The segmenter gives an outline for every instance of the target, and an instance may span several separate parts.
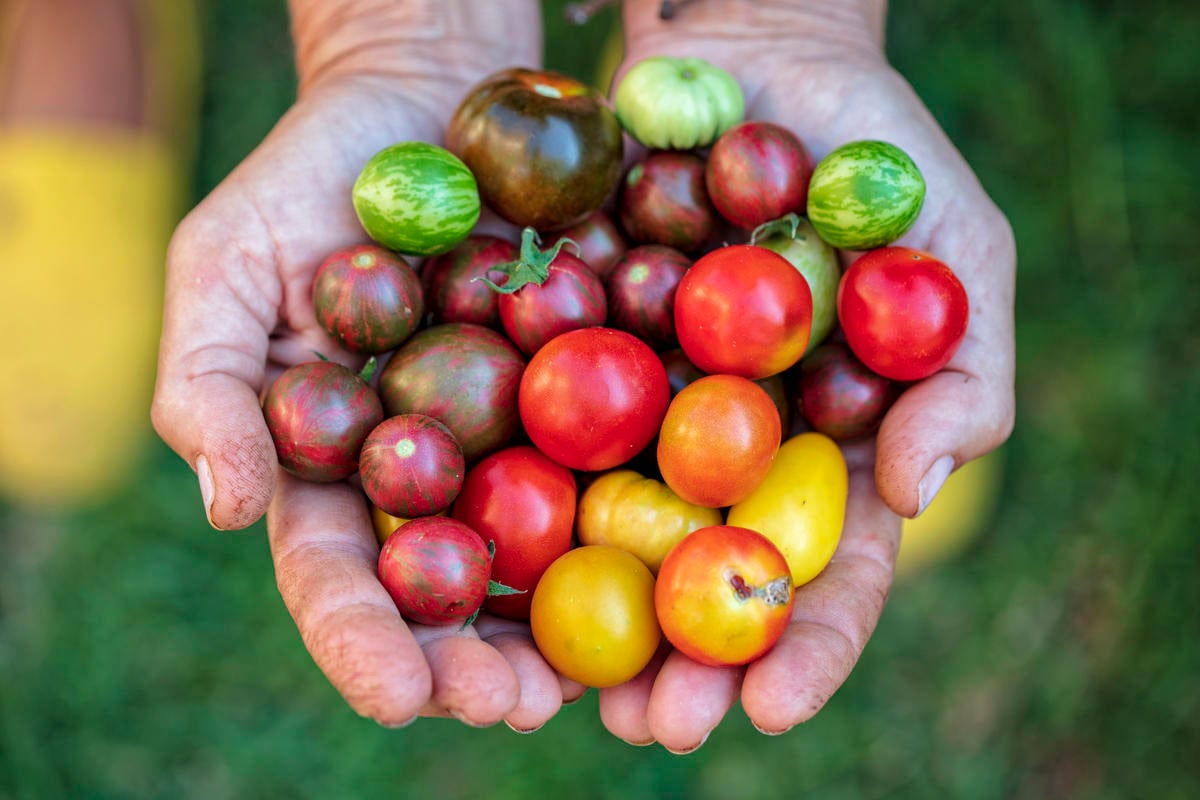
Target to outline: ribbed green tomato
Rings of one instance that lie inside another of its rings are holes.
[[[363,228],[372,239],[391,250],[410,255],[427,256],[449,251],[469,235],[480,216],[481,202],[475,177],[463,162],[443,147],[417,141],[408,141],[389,146],[372,157],[364,167],[354,185],[352,194],[353,204]]]
[[[814,228],[825,241],[840,249],[866,250],[886,245],[900,238],[914,224],[923,204],[926,188],[922,173],[906,152],[891,143],[871,139],[844,144],[826,155],[817,165],[810,181],[807,212]]]
[[[711,144],[723,133],[743,119],[745,108],[744,98],[740,85],[730,73],[702,59],[656,56],[639,61],[623,76],[614,96],[615,113],[622,126],[638,141],[648,147],[659,149],[687,150]]]

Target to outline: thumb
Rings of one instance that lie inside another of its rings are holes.
[[[272,289],[250,278],[254,256],[244,248],[224,247],[214,254],[212,242],[228,241],[228,234],[193,214],[176,232],[169,256],[158,370],[151,422],[163,440],[195,469],[207,518],[216,529],[241,529],[255,523],[265,512],[273,492],[277,463],[274,446],[262,413],[258,392],[264,380],[270,330],[278,305],[265,297]]]
[[[876,459],[876,483],[881,496],[892,510],[905,517],[915,517],[927,507],[954,469],[993,450],[1007,439],[1012,430],[1014,418],[1012,384],[997,383],[962,371],[946,369],[908,388],[889,410],[878,432]]]

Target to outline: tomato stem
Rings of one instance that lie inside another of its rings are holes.
[[[526,227],[523,231],[520,251],[517,260],[493,268],[508,278],[503,284],[498,284],[483,276],[476,277],[472,280],[481,281],[495,291],[506,294],[511,294],[530,283],[541,285],[548,279],[550,266],[557,257],[564,246],[570,245],[577,257],[580,251],[578,243],[567,237],[560,238],[549,249],[541,250],[539,234],[531,227]]]
[[[793,240],[797,239],[800,218],[796,213],[791,212],[781,217],[764,223],[755,228],[750,237],[750,244],[758,244],[759,241],[776,236],[782,236]]]
[[[376,357],[372,355],[368,359],[359,373],[359,376],[364,382],[369,383],[374,376],[378,365],[378,361]]]

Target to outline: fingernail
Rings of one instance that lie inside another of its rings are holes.
[[[385,723],[377,721],[380,726],[389,729],[399,729],[407,727],[414,723],[419,718],[419,714],[397,723]]]
[[[652,737],[645,740],[638,740],[638,741],[626,739],[621,739],[628,745],[635,747],[645,747],[653,744],[656,740]]]
[[[751,722],[759,733],[768,736],[778,736],[786,733],[791,730],[793,726],[788,726],[778,730],[771,730],[761,727],[756,723]]]
[[[952,471],[954,466],[954,460],[952,456],[947,455],[939,458],[932,465],[918,484],[918,503],[917,516],[924,512],[942,487]]]
[[[214,482],[212,472],[205,455],[199,455],[196,460],[196,469],[206,517],[213,528],[220,529],[213,520],[212,513],[212,508],[214,500]]]
[[[674,749],[664,746],[670,753],[677,755],[684,755],[689,754],[699,749],[707,740],[712,732],[711,728],[701,739],[701,740],[691,747],[679,749]]]
[[[454,709],[447,709],[452,716],[460,722],[470,727],[477,728],[483,728],[488,727],[488,725],[475,722],[467,718],[460,710]]]
[[[541,729],[544,726],[540,724],[531,728],[523,729],[515,726],[507,720],[504,720],[505,724],[516,733],[521,734],[531,734]]]

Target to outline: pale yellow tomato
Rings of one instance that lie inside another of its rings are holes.
[[[686,502],[664,483],[629,469],[620,469],[603,474],[592,482],[581,496],[576,521],[576,532],[581,543],[587,545],[605,544],[619,547],[634,554],[656,574],[666,555],[676,543],[693,530],[722,523],[721,510]]]
[[[532,634],[538,649],[551,667],[564,676],[585,685],[599,688],[617,685],[634,677],[650,662],[661,640],[661,632],[655,610],[654,593],[655,579],[649,570],[637,557],[620,548],[604,545],[589,545],[572,549],[556,559],[542,575],[533,594],[530,619]]]
[[[844,521],[848,490],[848,471],[843,455],[834,440],[820,433],[803,433],[791,438],[782,445],[766,477],[746,499],[730,508],[726,524],[744,527],[760,532],[778,547],[788,562],[795,587],[803,585],[818,575],[830,560],[840,539]]]

